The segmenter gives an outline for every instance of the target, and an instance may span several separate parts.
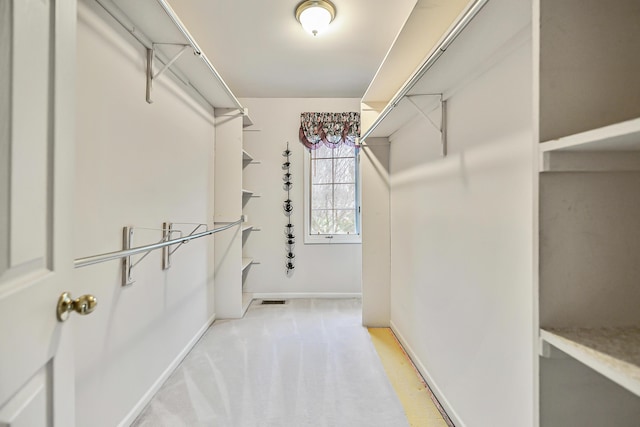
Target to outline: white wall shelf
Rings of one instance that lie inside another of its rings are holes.
[[[242,290],[242,316],[246,312],[253,298],[253,294],[244,291],[245,284],[247,276],[250,272],[249,266],[255,262],[246,251],[246,243],[251,239],[252,231],[257,229],[252,224],[244,223],[242,229],[242,235],[241,239],[242,243]],[[251,164],[260,164],[254,158],[252,154],[243,147],[242,152],[242,203],[243,213],[246,205],[252,197],[260,197],[251,190],[244,188],[244,185],[252,185],[253,183],[246,183],[245,168]],[[243,144],[244,144],[247,133],[245,132],[258,131],[254,126],[253,120],[251,123],[244,123],[243,130]]]
[[[368,137],[388,137],[421,113],[405,97],[412,96],[444,94],[444,100],[463,83],[479,75],[524,42],[530,39],[530,11],[526,4],[501,0],[486,1],[478,0],[470,2],[469,8],[458,18],[456,23],[437,45],[431,50],[418,69],[409,77],[368,128],[363,130],[362,140]],[[440,105],[434,97],[428,97],[433,99],[422,101],[425,114],[430,111],[430,105]],[[364,98],[363,115],[367,104]],[[509,20],[500,18],[509,15]]]
[[[538,360],[540,427],[597,425],[636,426],[640,415],[640,289],[637,284],[640,277],[637,254],[640,249],[640,201],[637,196],[640,185],[640,106],[637,101],[640,85],[637,75],[640,59],[636,54],[626,58],[624,52],[636,50],[640,39],[640,11],[636,0],[618,0],[614,9],[597,0],[536,0],[539,21],[534,23],[534,82],[538,130],[539,175],[537,180],[538,276],[537,288],[538,326],[543,352]],[[570,357],[552,357],[555,348]]]
[[[541,330],[540,335],[542,340],[560,350],[640,397],[640,327],[628,327],[626,328],[587,328],[555,329]]]
[[[170,64],[168,70],[176,80],[182,83],[187,91],[195,98],[205,102],[215,109],[240,109],[244,115],[245,110],[226,84],[202,50],[170,6],[165,0],[142,0],[138,1],[120,0],[96,0],[111,16],[147,49],[152,49],[156,60],[162,64],[155,68],[162,69],[165,65]],[[188,46],[187,52],[180,55],[172,64],[171,62],[184,46]],[[246,116],[245,121],[250,119]]]
[[[416,70],[432,48],[451,24],[468,5],[469,0],[450,0],[446,2],[435,2],[431,0],[418,0],[415,5],[389,50],[384,60],[362,98],[362,102],[370,106],[385,105],[403,84],[406,77]]]
[[[541,143],[540,148],[541,152],[560,151],[640,151],[640,118],[635,119],[583,132],[554,140]]]

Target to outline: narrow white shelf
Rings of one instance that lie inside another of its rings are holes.
[[[242,270],[243,272],[252,264],[253,260],[252,258],[242,258]]]
[[[543,341],[560,350],[640,397],[640,327],[628,327],[626,328],[579,328],[541,329],[540,336]]]
[[[161,64],[156,64],[157,69],[170,62],[185,45],[190,46],[187,53],[181,55],[170,65],[169,70],[177,80],[182,82],[184,86],[195,98],[203,100],[214,108],[231,109],[244,109],[191,35],[166,0],[96,0],[115,20],[115,22],[123,27],[133,35],[141,44],[147,48],[155,50],[156,57]],[[140,78],[140,84],[145,85],[144,76]]]
[[[640,151],[640,118],[636,118],[631,120],[583,132],[554,140],[541,143],[540,148],[542,152],[559,151]]]
[[[242,189],[242,194],[243,196],[247,196],[248,197],[253,195],[254,193],[255,192],[246,189]]]
[[[242,228],[242,232],[244,232],[252,230],[254,227],[255,226],[248,224],[244,224]]]
[[[247,151],[243,149],[242,151],[243,155],[243,161],[252,161],[254,159]]]
[[[488,1],[476,0],[469,10],[470,16],[460,16],[447,35],[428,53],[418,69],[413,72],[380,113],[369,129],[363,129],[363,139],[367,137],[388,137],[409,121],[421,114],[414,105],[406,100],[406,96],[412,96],[414,101],[422,102],[423,95],[436,94],[444,94],[446,100],[448,95],[470,79],[481,74],[522,44],[530,40],[530,7],[524,2],[515,2],[508,0],[494,0]]]

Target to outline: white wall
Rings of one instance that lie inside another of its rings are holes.
[[[250,232],[246,239],[244,254],[261,263],[250,266],[245,279],[245,291],[261,294],[281,294],[330,295],[361,294],[361,244],[304,245],[303,240],[303,219],[304,212],[303,173],[304,147],[298,139],[301,112],[327,112],[360,111],[359,99],[240,99],[247,109],[258,131],[244,131],[244,148],[261,164],[250,164],[244,168],[244,187],[253,191],[261,197],[249,199],[244,209],[250,222],[262,230]],[[292,221],[296,229],[295,270],[289,278],[285,274],[284,225],[288,222],[281,209],[287,193],[283,190],[282,152],[286,149],[287,140],[293,153],[291,157],[293,182],[291,194],[294,210]]]
[[[391,139],[391,318],[392,325],[440,397],[457,426],[526,427],[532,425],[533,415],[532,234],[532,54],[529,40],[486,72],[452,94],[447,94],[449,155],[444,159],[440,156],[439,134],[421,116],[393,135]]]
[[[212,223],[213,214],[211,201],[214,128],[212,114],[185,97],[178,88],[164,77],[155,82],[153,96],[155,102],[150,105],[145,102],[145,52],[141,47],[105,25],[88,6],[82,2],[79,6],[77,106],[77,154],[74,251],[77,258],[122,248],[122,226],[161,228],[162,221]],[[208,275],[208,241],[200,239],[180,248],[173,257],[171,270],[161,271],[160,251],[153,252],[134,269],[135,284],[127,288],[120,286],[120,262],[113,261],[76,270],[74,279],[80,284],[77,288],[97,296],[99,303],[93,315],[73,318],[76,348],[76,409],[78,426],[113,427],[122,421],[188,344],[209,322],[213,315],[212,280]],[[153,230],[137,230],[134,239],[136,245],[160,241],[161,232]]]

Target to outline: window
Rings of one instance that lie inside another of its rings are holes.
[[[359,151],[357,138],[360,134],[360,114],[356,112],[328,113],[315,112],[301,113],[299,136],[300,142],[308,148],[305,152],[305,230],[304,239],[305,243],[360,243],[359,170]]]
[[[357,147],[342,144],[334,148],[323,146],[315,150],[305,150],[305,243],[360,243],[359,186],[359,159]]]

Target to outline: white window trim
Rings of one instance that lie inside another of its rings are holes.
[[[304,207],[303,211],[304,215],[304,244],[361,244],[361,190],[361,177],[359,163],[359,153],[356,158],[357,165],[356,190],[356,217],[358,234],[341,234],[319,235],[311,234],[310,220],[311,214],[310,210],[311,204],[311,176],[310,163],[311,157],[310,150],[306,148],[304,150]]]

